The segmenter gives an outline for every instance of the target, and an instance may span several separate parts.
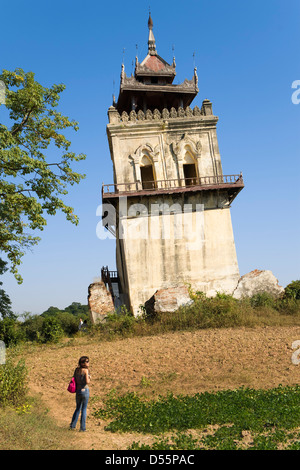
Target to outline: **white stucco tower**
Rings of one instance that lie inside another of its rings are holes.
[[[212,294],[218,291],[231,293],[237,284],[239,273],[230,212],[231,203],[244,186],[242,175],[223,175],[216,131],[218,119],[213,113],[211,101],[205,99],[200,107],[191,108],[191,103],[198,93],[198,81],[196,68],[191,79],[176,85],[172,83],[176,74],[175,59],[171,65],[157,54],[152,20],[149,15],[148,26],[149,30],[148,53],[141,64],[136,57],[135,75],[128,77],[122,64],[119,98],[108,110],[107,132],[114,174],[114,184],[104,184],[102,192],[103,203],[111,205],[112,211],[104,216],[103,224],[116,235],[116,256],[117,272],[110,276],[109,270],[103,270],[105,281],[118,281],[122,301],[137,315],[140,307],[159,289],[178,286],[187,283],[195,290]]]

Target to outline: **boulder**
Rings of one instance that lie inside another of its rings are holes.
[[[179,286],[166,288],[157,290],[153,296],[145,303],[145,308],[148,314],[155,313],[153,312],[161,313],[168,312],[172,312],[176,311],[179,307],[193,303],[192,299],[190,297],[188,289],[184,284]]]
[[[114,304],[110,293],[103,282],[101,281],[90,284],[88,288],[88,303],[90,315],[91,322],[94,324],[100,321],[103,321],[108,313],[112,313],[114,310]]]
[[[233,293],[233,298],[240,299],[244,297],[251,297],[256,294],[266,292],[273,296],[277,298],[284,292],[284,288],[280,286],[277,279],[271,271],[267,270],[255,270],[247,274],[246,274],[239,279],[237,286]]]

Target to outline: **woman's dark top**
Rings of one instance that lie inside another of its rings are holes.
[[[76,391],[78,391],[84,389],[88,389],[88,385],[86,383],[86,375],[83,373],[81,368],[77,367],[74,372],[74,376],[76,384]]]

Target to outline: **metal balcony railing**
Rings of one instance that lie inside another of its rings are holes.
[[[103,184],[102,189],[102,196],[104,197],[125,195],[127,194],[144,193],[171,191],[190,189],[216,189],[223,187],[243,186],[244,185],[242,173],[238,175],[222,175],[214,176],[196,177],[180,179],[174,179],[151,181],[139,181],[126,183],[110,184]]]

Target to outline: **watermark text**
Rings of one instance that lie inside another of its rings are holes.
[[[101,221],[97,224],[96,233],[99,239],[115,238],[117,232],[118,239],[135,240],[184,240],[188,249],[193,250],[199,248],[199,243],[204,242],[204,204],[186,204],[174,203],[170,205],[166,203],[152,203],[147,206],[141,203],[128,204],[127,197],[122,197],[119,199],[118,212],[112,204],[102,204],[97,207],[96,215],[101,217]]]
[[[293,104],[298,105],[300,104],[300,80],[295,80],[292,84],[292,89],[296,89],[295,90],[292,95],[292,102]]]

